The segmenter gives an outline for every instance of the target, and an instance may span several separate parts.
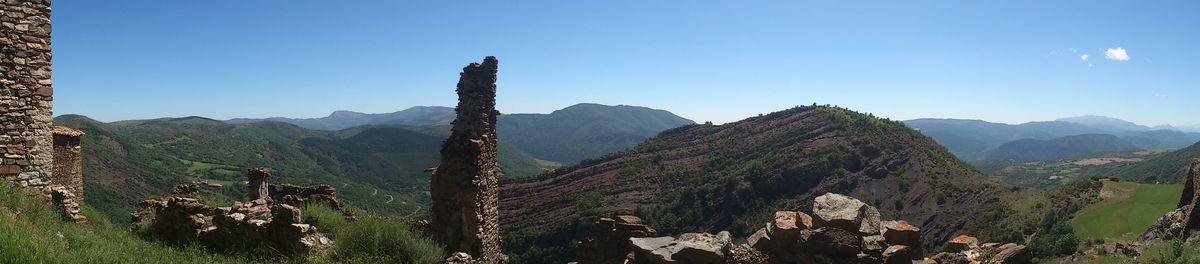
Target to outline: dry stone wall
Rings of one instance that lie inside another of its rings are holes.
[[[54,140],[53,144],[54,166],[51,181],[64,187],[74,195],[76,200],[83,201],[84,197],[82,166],[81,138],[84,134],[83,132],[69,128],[60,126],[55,126],[52,131]]]
[[[452,251],[466,253],[483,263],[498,263],[507,261],[501,253],[499,226],[497,163],[496,159],[497,141],[495,126],[499,112],[495,110],[496,81],[498,63],[495,57],[488,56],[482,63],[471,63],[463,69],[457,88],[459,99],[450,137],[443,143],[441,164],[434,170],[431,182],[432,210],[431,228],[434,236]]]
[[[52,173],[53,162],[51,146],[52,100],[53,91],[51,78],[50,19],[51,10],[49,0],[0,0],[0,127],[4,131],[0,135],[0,177],[16,182],[24,186],[42,189],[49,184],[49,178]]]

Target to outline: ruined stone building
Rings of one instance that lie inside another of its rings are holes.
[[[82,163],[81,138],[85,133],[74,129],[60,126],[55,126],[53,129],[54,168],[51,177],[52,182],[66,187],[70,192],[74,194],[76,200],[82,201],[84,198]]]
[[[496,158],[497,140],[495,125],[499,112],[495,110],[496,81],[498,61],[489,55],[482,63],[471,63],[463,69],[457,88],[459,99],[450,137],[443,143],[441,163],[434,172],[431,180],[432,214],[431,228],[434,236],[452,251],[468,253],[485,263],[505,262],[505,257],[501,254],[498,200],[498,170]]]
[[[0,127],[3,131],[0,135],[0,177],[16,182],[24,186],[40,189],[49,184],[53,169],[51,124],[52,120],[52,95],[50,33],[50,2],[46,0],[11,0],[0,3]]]

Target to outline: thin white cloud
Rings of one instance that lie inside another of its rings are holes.
[[[1129,61],[1130,57],[1125,49],[1119,47],[1116,48],[1110,48],[1105,51],[1105,58],[1112,60],[1123,61]]]
[[[1086,61],[1088,60],[1089,56],[1088,54],[1083,54],[1080,56],[1081,60]]]

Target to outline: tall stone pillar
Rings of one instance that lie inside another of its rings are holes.
[[[52,130],[53,137],[54,161],[53,174],[50,181],[63,186],[74,195],[74,200],[84,201],[82,166],[81,137],[85,135],[83,132],[73,129],[61,126],[55,126]]]
[[[268,178],[270,177],[272,172],[269,168],[253,167],[249,168],[247,173],[248,181],[248,191],[247,198],[250,202],[259,199],[265,199],[269,198],[268,188],[269,188]]]
[[[53,160],[51,128],[52,118],[52,96],[50,32],[50,0],[8,0],[0,2],[0,177],[16,182],[24,186],[40,189],[47,185],[52,174]]]
[[[437,239],[454,252],[465,252],[486,263],[504,262],[506,258],[501,254],[499,225],[497,163],[496,159],[497,141],[495,126],[499,112],[495,110],[497,60],[489,55],[482,63],[472,63],[464,68],[457,86],[459,99],[450,137],[443,143],[441,163],[434,172],[431,182],[432,209],[432,220],[431,225]]]

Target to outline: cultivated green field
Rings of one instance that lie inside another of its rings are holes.
[[[1127,182],[1117,182],[1105,181],[1105,185],[1100,195],[1104,200],[1079,211],[1071,221],[1071,225],[1075,232],[1081,238],[1101,238],[1106,239],[1129,238],[1137,236],[1168,211],[1175,209],[1184,186],[1180,184],[1142,184]]]

